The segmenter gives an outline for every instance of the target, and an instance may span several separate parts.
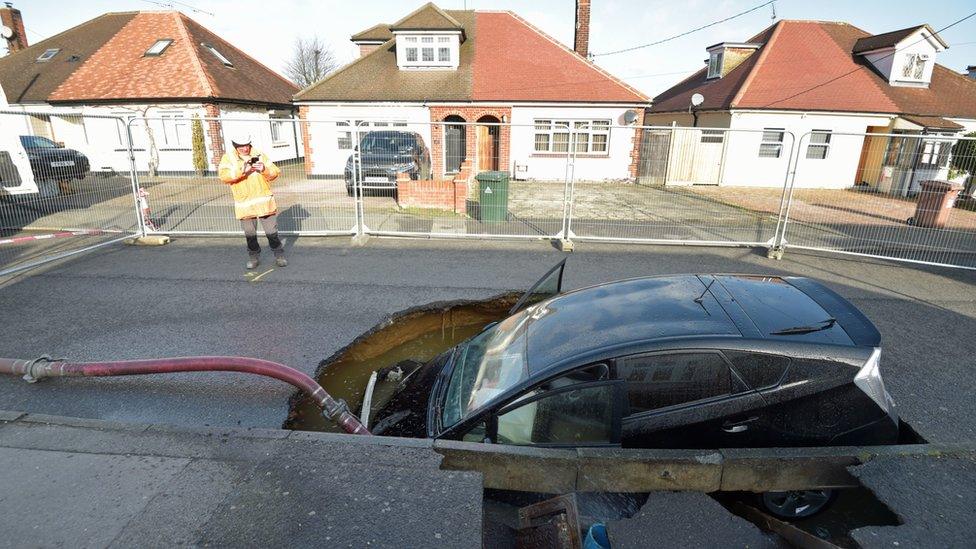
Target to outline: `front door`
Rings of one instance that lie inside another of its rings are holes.
[[[495,125],[490,126],[484,125],[477,126],[478,144],[478,162],[479,171],[495,171],[499,169],[499,159],[498,155],[499,147],[499,126]]]
[[[445,147],[445,172],[451,174],[458,173],[465,158],[466,146],[465,125],[450,124],[445,127],[445,138],[446,142]]]

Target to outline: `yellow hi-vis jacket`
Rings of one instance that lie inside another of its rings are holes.
[[[219,165],[219,178],[225,183],[230,184],[235,204],[235,214],[238,219],[244,219],[261,217],[277,213],[277,206],[270,187],[270,182],[275,180],[280,174],[280,170],[264,153],[252,148],[251,153],[245,157],[240,157],[235,149],[224,154]],[[260,158],[265,168],[261,173],[253,172],[245,179],[235,183],[244,173],[245,163],[248,159],[255,156]]]

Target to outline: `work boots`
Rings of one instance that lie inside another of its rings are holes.
[[[248,270],[252,270],[256,268],[260,263],[259,258],[254,256],[253,256],[247,261],[246,265],[246,269]]]

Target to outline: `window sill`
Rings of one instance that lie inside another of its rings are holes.
[[[288,147],[290,143],[285,142],[282,142],[278,143],[274,143],[272,144],[272,148],[281,148]]]
[[[570,156],[570,153],[545,153],[537,152],[529,155],[529,158],[566,158]],[[609,159],[611,155],[604,153],[576,153],[575,158],[598,158]]]

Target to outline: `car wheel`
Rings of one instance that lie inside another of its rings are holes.
[[[835,496],[835,491],[830,489],[823,490],[803,490],[780,492],[767,492],[762,494],[761,501],[764,508],[773,515],[782,519],[793,520],[811,516],[825,509],[831,503]]]

